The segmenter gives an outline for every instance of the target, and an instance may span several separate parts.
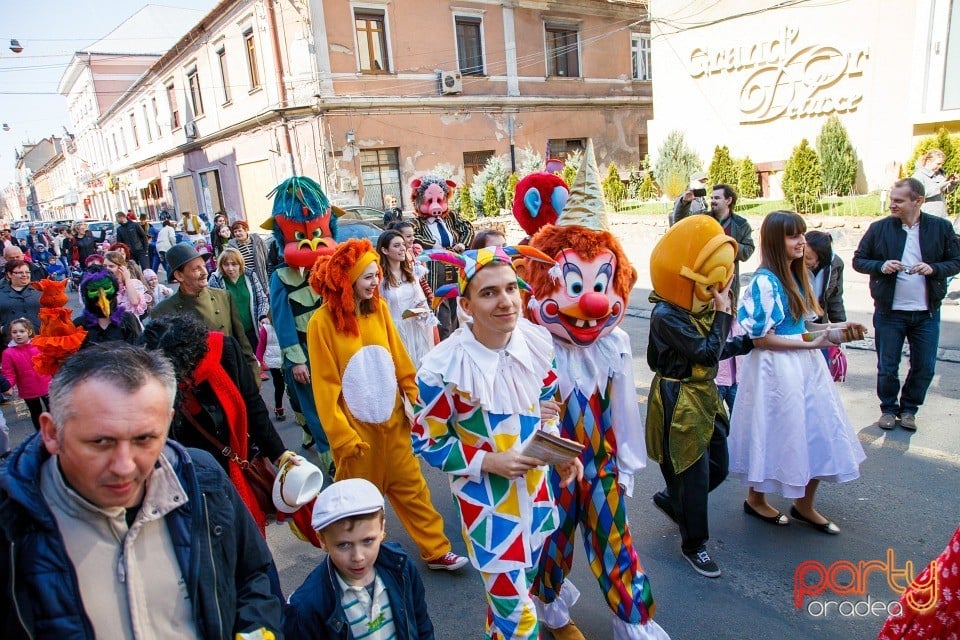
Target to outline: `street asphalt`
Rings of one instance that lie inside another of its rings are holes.
[[[840,536],[827,536],[795,522],[779,529],[747,516],[741,511],[746,489],[730,479],[710,494],[711,539],[707,547],[724,572],[714,581],[697,575],[680,554],[678,529],[649,502],[652,494],[663,486],[659,470],[653,463],[637,476],[634,495],[627,502],[635,546],[650,580],[657,604],[656,619],[674,640],[810,638],[844,640],[875,638],[905,574],[911,577],[942,550],[960,521],[960,438],[957,434],[960,404],[960,306],[947,306],[942,315],[941,359],[924,405],[918,415],[919,430],[914,434],[899,428],[886,433],[876,426],[879,410],[875,392],[876,360],[869,341],[848,350],[849,376],[838,390],[867,455],[858,480],[842,485],[822,485],[817,507],[843,529]],[[426,589],[427,604],[439,640],[482,637],[486,604],[480,578],[469,566],[457,573],[431,572],[418,561]],[[647,342],[650,247],[664,229],[648,224],[621,236],[640,276],[623,328],[632,337],[638,401],[643,415],[651,376],[644,357]],[[590,640],[612,639],[611,615],[587,565],[582,550],[578,548],[571,577],[583,594],[571,612],[580,629]],[[323,552],[295,539],[285,526],[270,526],[267,535],[287,594],[296,588],[323,557]],[[846,262],[846,299],[849,318],[871,326],[872,307],[863,277],[848,266],[860,232],[834,230],[837,251]],[[446,477],[424,464],[424,474],[456,552],[465,553]],[[3,406],[14,446],[33,431],[22,402]],[[388,506],[387,534],[415,557],[416,549]],[[275,426],[290,449],[299,450],[301,431],[293,422],[289,417]],[[875,569],[864,578],[841,569],[841,561],[859,573],[861,563],[872,562]],[[790,502],[771,495],[771,503],[786,512]],[[808,583],[797,607],[795,596],[797,582]],[[263,399],[272,403],[271,381],[263,383]],[[743,267],[745,281],[758,262],[756,256]],[[859,588],[836,594],[854,579]],[[833,570],[835,579],[817,580]]]

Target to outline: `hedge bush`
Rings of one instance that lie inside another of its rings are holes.
[[[805,137],[799,146],[795,147],[785,166],[783,181],[782,185],[785,197],[793,206],[798,213],[804,214],[813,212],[822,192],[822,173],[819,158]]]

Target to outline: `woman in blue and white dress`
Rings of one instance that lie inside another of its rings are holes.
[[[743,511],[773,525],[788,525],[790,520],[767,502],[765,494],[775,492],[794,500],[790,516],[824,533],[837,535],[841,529],[814,509],[814,497],[820,481],[846,482],[859,477],[859,464],[865,456],[830,375],[828,367],[819,350],[839,342],[838,331],[851,323],[815,324],[804,319],[823,315],[812,289],[803,260],[805,223],[797,213],[778,211],[765,217],[761,230],[762,265],[739,301],[738,321],[756,346],[743,362],[737,401],[732,412],[729,442],[730,476],[740,478],[749,488]],[[803,332],[829,330],[810,342],[802,340]]]

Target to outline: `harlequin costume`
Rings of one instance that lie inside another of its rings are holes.
[[[272,217],[263,223],[262,228],[273,230],[276,247],[281,251],[282,262],[271,275],[269,284],[272,321],[281,350],[288,388],[298,401],[300,413],[296,418],[299,423],[305,424],[315,443],[323,467],[329,467],[329,445],[315,406],[311,385],[297,382],[290,371],[294,366],[303,365],[309,367],[306,331],[308,323],[321,304],[323,298],[308,284],[309,271],[318,257],[332,252],[335,247],[336,213],[319,184],[307,177],[293,177],[278,185],[272,193],[274,197]]]
[[[526,264],[523,271],[535,294],[526,306],[529,318],[552,333],[561,400],[560,435],[585,445],[581,457],[584,469],[583,479],[561,488],[559,475],[554,471],[551,478],[559,512],[559,525],[544,547],[535,588],[542,620],[556,638],[583,639],[571,621],[569,610],[581,593],[567,577],[572,567],[576,529],[580,528],[588,562],[613,615],[613,639],[669,637],[652,618],[655,608],[650,582],[633,547],[631,528],[627,521],[625,497],[633,495],[634,475],[646,465],[643,426],[636,400],[632,350],[629,337],[620,327],[637,276],[618,241],[606,229],[604,206],[592,148],[589,144],[574,183],[555,223],[540,228],[529,244],[554,258],[558,265],[550,269],[539,263]],[[527,191],[522,197],[527,206],[542,199]]]
[[[331,256],[319,258],[309,281],[316,292],[324,298],[323,305],[312,316],[307,327],[307,341],[315,405],[328,438],[336,467],[336,480],[359,477],[371,481],[391,503],[399,519],[420,550],[421,556],[429,565],[452,551],[451,543],[443,532],[442,518],[432,505],[429,491],[411,446],[410,429],[404,402],[416,402],[415,371],[391,319],[388,306],[375,290],[371,313],[358,313],[353,284],[368,266],[378,262],[378,257],[368,240],[347,240]]]
[[[468,247],[473,240],[475,232],[471,223],[449,209],[449,201],[452,191],[457,185],[452,181],[442,179],[436,176],[429,175],[411,181],[413,206],[416,214],[412,221],[415,241],[425,249],[446,249],[451,250],[457,245]],[[440,339],[444,339],[457,327],[456,298],[446,298],[440,301],[437,311]],[[440,262],[432,262],[428,264],[427,282],[430,289],[434,292],[442,286],[456,283],[457,277],[456,269]]]
[[[488,600],[486,639],[538,639],[538,619],[529,591],[544,540],[557,525],[556,512],[546,466],[532,469],[516,480],[480,471],[487,452],[521,451],[539,427],[557,434],[556,427],[541,426],[540,401],[554,398],[557,379],[552,365],[553,349],[548,332],[520,318],[504,351],[490,350],[475,339],[471,325],[464,325],[425,356],[417,375],[419,395],[413,429],[414,450],[430,464],[450,474],[450,485],[461,520],[461,531],[473,566],[481,572]],[[437,292],[440,296],[460,293],[477,271],[494,262],[510,264],[509,254],[530,248],[490,247],[457,255],[441,252],[427,252],[426,256],[460,266],[459,283]]]
[[[654,496],[654,503],[678,524],[682,538],[681,549],[688,557],[704,551],[709,535],[707,512],[708,494],[726,478],[728,471],[727,435],[729,431],[728,416],[714,381],[720,360],[749,352],[753,341],[746,335],[727,341],[733,316],[710,308],[712,287],[723,287],[733,276],[737,243],[724,233],[719,223],[707,216],[694,216],[682,220],[668,230],[655,247],[650,261],[653,292],[649,299],[656,304],[651,313],[647,361],[655,375],[650,387],[646,424],[646,447],[651,458],[659,463],[667,489]]]

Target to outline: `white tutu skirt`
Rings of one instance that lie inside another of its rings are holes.
[[[810,479],[845,483],[859,477],[859,464],[866,456],[845,411],[823,355],[817,350],[774,351],[757,348],[747,355],[743,363],[739,385],[732,415],[728,442],[730,475],[759,492],[780,494],[790,499],[801,498]]]

